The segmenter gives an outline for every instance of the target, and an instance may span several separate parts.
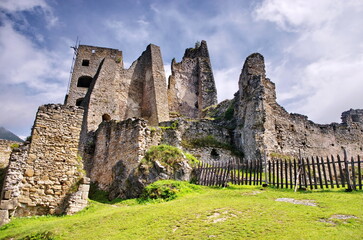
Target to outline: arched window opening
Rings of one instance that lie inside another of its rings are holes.
[[[102,121],[110,121],[111,119],[110,115],[106,114],[103,114],[102,117]]]
[[[81,106],[83,102],[84,98],[80,98],[76,100],[76,106]]]
[[[80,77],[79,78],[77,83],[77,87],[89,88],[91,83],[93,79],[92,77],[88,76],[82,76]]]

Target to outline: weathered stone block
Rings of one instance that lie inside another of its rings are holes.
[[[17,204],[16,201],[12,200],[1,200],[0,205],[0,209],[11,210],[15,208]]]
[[[90,188],[90,185],[85,184],[81,184],[79,187],[79,191],[86,192],[88,192]]]
[[[4,192],[4,199],[8,200],[9,199],[10,199],[12,191],[10,190],[8,190]]]
[[[0,210],[0,226],[5,224],[9,222],[10,221],[9,216],[8,210]]]
[[[23,203],[28,204],[32,202],[30,198],[29,197],[21,196],[18,198],[19,203]]]
[[[24,174],[26,175],[24,176],[30,177],[34,176],[34,170],[32,168],[28,168],[29,169],[26,169]]]
[[[32,163],[34,161],[36,161],[34,160],[38,157],[34,154],[29,154],[28,156],[27,163]]]

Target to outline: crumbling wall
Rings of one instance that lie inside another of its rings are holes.
[[[256,53],[247,57],[240,77],[238,98],[235,111],[236,122],[235,137],[235,144],[244,151],[246,159],[251,161],[261,159],[266,155],[268,157],[279,157],[285,158],[298,157],[300,149],[302,156],[323,156],[341,154],[344,147],[351,156],[362,154],[363,138],[362,131],[363,133],[363,110],[350,110],[342,114],[342,123],[322,124],[316,124],[311,121],[305,116],[297,114],[290,114],[276,102],[275,84],[268,79],[265,75],[264,59],[262,55]]]
[[[123,61],[122,52],[116,49],[97,47],[93,46],[81,45],[75,50],[76,52],[76,56],[73,68],[73,70],[69,87],[69,91],[67,97],[66,95],[65,104],[71,106],[77,106],[77,100],[84,98],[87,92],[89,87],[82,86],[78,86],[79,78],[82,77],[88,77],[93,78],[97,72],[103,59],[108,58],[113,59],[117,64],[119,68],[123,68]],[[80,106],[81,102],[78,102],[78,106]]]
[[[145,121],[138,119],[137,120],[129,119],[121,122],[111,121],[102,123],[97,131],[95,135],[95,151],[92,160],[92,168],[90,172],[90,177],[92,182],[97,184],[100,189],[110,192],[110,198],[120,197],[125,198],[135,196],[133,191],[137,191],[137,186],[129,186],[127,181],[133,171],[137,168],[147,149],[153,145],[158,145],[158,136],[154,140]]]
[[[25,145],[14,151],[10,159],[9,169],[5,178],[4,185],[1,196],[1,200],[0,209],[9,211],[10,216],[19,216],[40,215],[58,213],[64,212],[68,204],[69,197],[78,190],[82,192],[87,192],[87,186],[82,186],[81,189],[78,188],[84,176],[82,160],[78,156],[78,146],[82,120],[83,110],[77,107],[72,107],[61,105],[54,105],[50,104],[39,107],[32,131],[31,142],[29,145]]]
[[[168,92],[168,99],[170,112],[184,117],[195,118],[201,118],[203,109],[204,109],[212,105],[217,104],[217,93],[207,47],[206,41],[202,41],[200,45],[193,48],[186,49],[184,56],[181,62],[177,63],[174,58],[171,64],[172,75],[169,77]]]
[[[126,198],[137,197],[140,193],[147,181],[155,181],[161,176],[150,176],[142,176],[146,173],[139,173],[140,162],[149,148],[156,145],[163,144],[173,145],[196,155],[200,160],[220,161],[237,160],[241,157],[236,155],[232,150],[232,137],[230,131],[219,126],[208,120],[192,121],[181,120],[161,123],[161,127],[150,127],[145,120],[137,119],[129,119],[121,122],[113,121],[103,122],[95,133],[94,142],[95,149],[89,164],[92,167],[89,174],[92,183],[96,183],[99,189],[109,192],[110,199],[117,197]]]
[[[132,117],[143,118],[147,120],[153,125],[158,125],[158,123],[169,119],[169,114],[167,102],[167,94],[164,69],[159,47],[150,44],[142,54],[132,65],[129,69],[122,69],[116,61],[112,58],[105,58],[101,63],[95,76],[95,80],[91,85],[89,90],[84,100],[85,114],[83,121],[82,134],[82,143],[85,144],[88,133],[96,130],[101,122],[105,120],[124,120]]]
[[[264,96],[265,90],[264,83],[268,81],[265,76],[265,69],[263,56],[257,53],[255,53],[246,58],[239,80],[239,92],[237,95],[235,114],[236,119],[235,140],[236,146],[244,152],[245,158],[249,161],[259,159],[264,155],[264,125],[266,116],[264,105]]]
[[[289,114],[277,104],[266,105],[267,119],[265,125],[266,129],[265,138],[266,149],[268,156],[298,157],[300,149],[302,157],[313,156],[343,155],[343,148],[352,156],[362,155],[363,151],[363,125],[361,119],[355,122],[351,121],[345,121],[345,118],[350,118],[355,115],[356,110],[345,112],[342,115],[343,122],[339,124],[338,123],[326,124],[316,124],[311,121],[305,116],[297,114]],[[357,115],[360,117],[363,115]]]
[[[2,189],[4,180],[6,174],[7,168],[9,164],[9,159],[13,148],[22,144],[22,143],[14,141],[0,139],[0,189]]]
[[[0,168],[4,168],[8,165],[9,161],[9,158],[11,154],[12,150],[11,146],[16,144],[18,145],[22,143],[14,141],[0,139]]]

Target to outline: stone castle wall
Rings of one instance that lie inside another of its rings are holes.
[[[362,155],[363,151],[363,122],[356,122],[324,124],[316,124],[311,121],[305,116],[297,114],[288,114],[283,108],[276,104],[266,106],[267,118],[265,125],[266,130],[265,137],[266,150],[269,155],[279,156],[280,154],[287,157],[297,157],[300,149],[302,157],[315,156],[343,155],[344,148],[350,156]]]
[[[236,145],[244,150],[245,156],[248,160],[262,159],[266,153],[266,157],[281,157],[285,158],[298,157],[300,152],[303,157],[335,155],[343,153],[343,148],[346,149],[350,156],[362,155],[363,143],[363,110],[352,110],[342,113],[342,124],[334,123],[328,125],[316,124],[311,121],[305,116],[297,114],[288,114],[276,101],[275,84],[270,81],[265,75],[264,59],[262,55],[258,54],[252,54],[246,60],[240,78],[238,99],[236,109],[236,117],[237,121],[235,133]]]
[[[207,47],[206,41],[202,41],[200,46],[196,46],[196,48],[190,48],[186,50],[182,60],[179,64],[173,59],[171,66],[172,74],[169,78],[168,91],[169,111],[185,117],[194,118],[201,118],[203,109],[213,105],[217,104],[217,93]]]
[[[22,144],[19,142],[13,141],[0,139],[0,168],[4,168],[8,165],[9,161],[9,158],[11,154],[12,150],[11,146],[15,144]]]
[[[95,134],[93,143],[95,147],[94,152],[88,165],[92,166],[89,175],[92,183],[96,183],[99,188],[110,193],[110,199],[117,197],[124,198],[137,197],[144,186],[144,180],[138,178],[137,173],[140,162],[149,148],[156,145],[165,144],[176,146],[186,151],[196,155],[199,159],[206,160],[226,161],[239,159],[232,152],[223,146],[230,145],[232,141],[232,137],[230,132],[208,120],[192,121],[164,122],[160,128],[150,127],[146,121],[138,119],[130,119],[120,122],[113,121],[103,122]],[[194,140],[205,139],[207,137],[211,137],[222,146],[195,146],[190,143]]]
[[[70,107],[62,105],[42,105],[38,110],[32,131],[32,137],[30,145],[25,145],[14,151],[11,157],[8,172],[5,179],[4,186],[2,191],[0,209],[9,211],[11,216],[23,216],[61,213],[65,211],[72,193],[79,191],[88,193],[87,187],[81,182],[84,176],[82,160],[78,156],[78,149],[79,139],[82,121],[83,110],[77,107]],[[82,199],[83,203],[87,203],[87,199]]]
[[[97,72],[103,59],[108,58],[113,59],[121,69],[123,66],[123,61],[122,52],[116,49],[97,47],[84,45],[80,45],[76,51],[76,57],[73,68],[73,71],[69,88],[69,92],[65,100],[65,104],[72,106],[80,105],[80,101],[77,105],[77,100],[84,98],[89,88],[84,86],[78,87],[80,77],[89,77],[89,80],[92,80]]]
[[[151,145],[157,145],[158,141],[153,141],[151,134],[146,122],[139,119],[135,120],[130,119],[120,122],[112,121],[102,123],[97,131],[95,135],[95,149],[91,164],[93,166],[90,172],[91,181],[97,184],[100,189],[110,192],[110,199],[117,197],[125,198],[136,195],[131,192],[132,187],[128,185],[127,179],[138,166],[146,151]]]
[[[86,144],[88,134],[97,130],[98,126],[102,121],[111,119],[121,121],[133,117],[142,118],[148,120],[151,125],[158,125],[158,123],[169,119],[169,112],[167,102],[167,94],[165,76],[160,50],[157,46],[150,44],[142,54],[132,65],[129,69],[124,69],[120,67],[119,63],[112,58],[106,57],[100,64],[93,81],[84,99],[83,105],[85,109],[82,130],[82,144]]]
[[[263,82],[268,81],[265,77],[265,69],[263,56],[259,54],[253,54],[247,58],[244,64],[239,81],[239,92],[236,97],[235,118],[236,116],[235,145],[244,152],[245,158],[250,161],[263,157],[264,149],[264,144],[263,140],[264,136],[264,122],[266,118],[264,108],[264,101],[263,101],[265,89],[264,88]]]

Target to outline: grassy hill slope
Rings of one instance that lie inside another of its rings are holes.
[[[299,192],[295,193],[291,190],[284,190],[269,188],[262,189],[254,186],[233,186],[228,188],[220,189],[204,187],[171,201],[165,202],[141,204],[135,199],[123,201],[116,203],[103,203],[92,201],[89,207],[85,210],[72,216],[63,216],[59,217],[51,216],[24,218],[15,219],[0,229],[0,239],[7,239],[167,239],[363,239],[363,191],[347,193],[342,190],[329,191]],[[296,200],[312,200],[307,203],[316,203],[318,206],[311,206],[275,201],[279,198],[292,198]],[[348,217],[355,217],[347,219],[338,219]]]

